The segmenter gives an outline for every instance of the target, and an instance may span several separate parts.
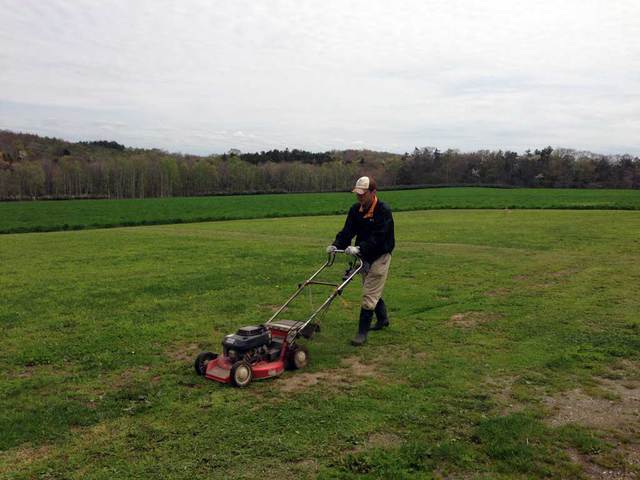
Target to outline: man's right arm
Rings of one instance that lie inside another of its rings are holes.
[[[351,244],[352,239],[356,235],[355,222],[355,217],[354,219],[355,211],[353,206],[349,211],[343,229],[337,234],[334,242],[333,243],[338,249],[342,250]]]

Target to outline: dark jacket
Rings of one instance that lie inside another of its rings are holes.
[[[344,249],[351,244],[351,240],[356,236],[356,240],[355,244],[360,247],[360,252],[363,259],[368,262],[371,263],[385,253],[391,253],[395,247],[394,228],[394,223],[391,211],[388,205],[379,200],[374,210],[372,218],[364,218],[365,213],[359,211],[360,207],[359,203],[354,204],[349,210],[345,224],[343,228],[337,235],[333,244],[339,249]]]

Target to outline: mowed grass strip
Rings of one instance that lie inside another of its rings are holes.
[[[245,195],[234,196],[108,200],[89,200],[10,202],[0,203],[0,233],[72,230],[126,226],[183,223],[237,219],[266,218],[312,215],[328,215],[345,213],[353,202],[353,193],[324,193],[316,194]],[[472,208],[521,209],[612,209],[640,210],[640,190],[520,189],[471,188],[436,188],[416,190],[384,191],[380,196],[397,211],[405,211],[429,209],[468,209]]]
[[[343,293],[325,319],[321,334],[310,344],[310,368],[239,390],[197,378],[191,363],[200,350],[219,351],[221,337],[241,326],[262,322],[323,259],[324,246],[342,225],[343,216],[257,220],[2,236],[0,246],[0,478],[254,478],[268,474],[304,478],[581,478],[581,469],[567,452],[596,452],[603,462],[613,462],[606,432],[577,425],[569,428],[547,424],[545,401],[550,395],[593,384],[593,377],[619,362],[640,360],[640,219],[635,211],[456,211],[396,213],[397,245],[386,295],[393,327],[372,334],[365,348],[355,349],[347,343],[356,330],[359,284]],[[319,290],[302,302],[318,302],[324,295]]]

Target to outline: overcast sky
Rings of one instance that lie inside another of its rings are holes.
[[[640,153],[640,0],[527,0],[441,1],[255,0],[251,1],[167,0],[0,0],[0,128],[77,140],[110,139],[130,146],[153,147],[190,153],[219,153],[235,147],[245,152],[287,147],[321,151],[332,149],[361,148],[401,152],[424,146],[468,150],[501,148],[519,151],[548,145],[612,153]]]

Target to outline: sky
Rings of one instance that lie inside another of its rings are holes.
[[[402,153],[420,147],[455,148],[466,152],[481,149],[525,150],[551,146],[605,153],[640,153],[640,3],[636,0],[446,0],[389,1],[361,0],[134,0],[0,0],[0,129],[28,132],[72,140],[114,140],[125,145],[196,154],[221,153],[233,148],[248,152],[290,147],[316,151],[361,148]]]

